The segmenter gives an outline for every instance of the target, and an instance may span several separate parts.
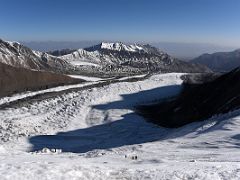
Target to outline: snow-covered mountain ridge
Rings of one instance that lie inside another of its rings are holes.
[[[176,72],[193,73],[211,72],[208,68],[202,65],[181,61],[172,57],[166,53],[150,45],[140,45],[138,44],[128,45],[121,43],[108,43],[104,42],[91,47],[74,51],[70,50],[64,51],[64,54],[69,52],[69,54],[57,57],[50,54],[32,50],[29,48],[15,42],[7,42],[0,39],[0,62],[16,67],[27,68],[27,69],[58,72],[66,74],[71,74],[93,76],[106,77],[127,76],[151,73],[163,73]],[[60,50],[57,54],[63,54]]]
[[[15,42],[4,41],[0,39],[0,62],[11,66],[29,69],[36,70],[50,71],[61,72],[65,72],[69,69],[70,69],[71,65],[66,61],[57,57],[41,52],[32,50],[29,48],[24,46],[19,43]]]
[[[154,54],[159,55],[166,54],[168,53],[165,53],[159,49],[148,44],[136,44],[138,43],[130,44],[125,44],[121,42],[114,42],[116,43],[110,42],[102,42],[102,43],[86,48],[83,49],[90,52],[99,51],[97,52],[115,51],[122,52],[137,53],[141,53]]]
[[[142,45],[133,44],[135,45],[126,45],[120,42],[113,43],[103,42],[98,45],[96,45],[88,49],[88,50],[93,51],[104,49],[116,51],[121,51],[138,52],[142,52],[145,50],[140,46]]]
[[[100,71],[107,72],[130,73],[163,72],[210,72],[210,70],[204,66],[191,63],[184,62],[179,60],[172,57],[166,53],[150,45],[142,45],[136,44],[130,45],[126,45],[122,43],[108,43],[104,42],[97,45],[87,48],[78,50],[69,54],[59,57],[70,62],[75,65],[77,64],[81,66],[85,62],[94,64],[99,67]]]

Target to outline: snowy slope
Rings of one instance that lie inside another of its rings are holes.
[[[71,53],[72,54],[63,55],[65,56],[61,56],[59,57],[65,60],[66,60],[74,65],[85,65],[96,66],[100,66],[98,65],[100,62],[100,57],[99,53],[95,52],[89,52],[83,49],[80,49],[76,51]]]
[[[32,50],[29,48],[24,46],[19,43],[15,42],[4,41],[0,39],[0,62],[16,67],[17,67],[36,70],[53,71],[58,72],[66,72],[70,71],[72,67],[68,62],[64,60],[48,54]]]
[[[178,129],[165,129],[149,123],[133,112],[134,106],[138,104],[156,100],[156,97],[166,97],[178,94],[181,89],[181,74],[166,74],[153,76],[143,81],[133,82],[121,82],[105,86],[71,92],[30,102],[0,110],[0,120],[1,124],[0,133],[1,140],[0,151],[0,179],[7,179],[211,179],[240,179],[239,135],[240,115],[239,111],[219,116],[203,122],[190,124]],[[62,149],[63,153],[27,152],[31,150],[40,150],[44,147]],[[136,161],[131,159],[137,155]]]

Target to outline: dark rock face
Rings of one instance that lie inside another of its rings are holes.
[[[192,60],[191,62],[202,64],[207,66],[214,71],[221,72],[228,72],[240,66],[240,50],[236,50],[232,52],[222,52],[211,54],[204,54]]]
[[[28,90],[35,90],[44,89],[60,85],[69,84],[71,84],[83,82],[83,80],[70,78],[70,77],[63,75],[49,72],[33,71],[27,69],[14,67],[1,63],[0,64],[0,97],[2,96],[20,92]]]
[[[60,50],[50,51],[46,53],[54,56],[61,56],[65,55],[70,54],[75,51],[77,50],[67,49],[61,49],[63,50]]]
[[[196,121],[200,121],[205,120],[217,114],[226,113],[240,108],[240,68],[238,68],[226,74],[219,77],[212,75],[208,75],[202,78],[196,82],[196,78],[185,78],[188,80],[184,84],[183,90],[179,96],[174,99],[153,105],[145,106],[138,106],[138,112],[151,122],[158,124],[158,125],[170,128],[176,128]],[[211,79],[207,83],[204,79]]]

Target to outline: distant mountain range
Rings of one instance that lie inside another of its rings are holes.
[[[214,71],[221,72],[227,72],[232,70],[240,66],[240,49],[230,52],[219,52],[211,54],[204,54],[192,60],[191,62],[196,63],[202,64],[207,66]]]
[[[108,43],[104,42],[97,45],[88,48],[80,49],[69,54],[62,56],[58,57],[82,68],[82,71],[90,71],[91,73],[94,71],[100,72],[103,74],[119,75],[120,74],[126,75],[146,73],[159,72],[165,73],[168,72],[211,72],[208,68],[202,65],[198,65],[193,63],[189,63],[181,61],[172,57],[166,53],[150,45],[142,45],[138,44],[128,45],[121,43]]]
[[[138,44],[128,45],[121,43],[110,43],[104,42],[84,49],[72,50],[67,49],[55,51],[47,53],[32,50],[29,48],[19,43],[0,40],[0,62],[16,67],[45,71],[59,72],[67,74],[82,74],[94,76],[120,76],[133,75],[137,74],[159,72],[163,73],[170,72],[209,72],[210,70],[205,66],[181,61],[172,57],[166,53],[161,51],[157,48],[147,45],[140,45]]]
[[[18,92],[22,89],[37,88],[44,86],[49,81],[50,85],[61,83],[67,84],[69,83],[80,82],[68,77],[63,76],[64,74],[75,75],[82,75],[104,77],[120,77],[133,75],[157,73],[168,73],[173,72],[190,73],[195,72],[202,73],[211,72],[210,69],[203,65],[181,61],[172,57],[166,53],[159,50],[159,49],[149,45],[140,45],[138,44],[128,45],[121,43],[110,43],[104,42],[87,48],[75,50],[66,49],[54,51],[47,53],[33,50],[17,42],[11,42],[0,40],[0,49],[1,77],[1,85],[7,87],[13,87],[5,91],[10,92]],[[8,82],[16,85],[7,85]]]

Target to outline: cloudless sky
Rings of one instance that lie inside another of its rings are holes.
[[[98,40],[154,42],[164,41],[172,42],[209,43],[228,45],[240,46],[240,0],[0,0],[0,38],[11,40],[26,41],[69,41],[92,40]]]

